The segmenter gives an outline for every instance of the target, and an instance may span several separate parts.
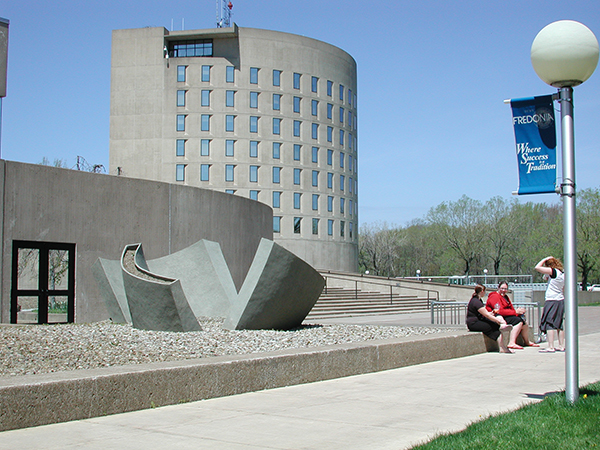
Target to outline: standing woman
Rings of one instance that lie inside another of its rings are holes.
[[[559,259],[550,256],[543,259],[535,266],[535,270],[543,274],[548,283],[545,295],[545,303],[540,325],[540,330],[547,333],[547,339],[548,347],[539,352],[549,353],[560,352],[564,351],[564,333],[563,329],[564,307],[564,271],[562,263]],[[558,337],[558,347],[554,348],[554,340]]]
[[[487,310],[483,303],[482,299],[485,295],[485,288],[482,284],[477,284],[471,299],[468,304],[467,310],[466,321],[467,326],[470,331],[480,331],[492,339],[498,341],[500,353],[514,353],[504,343],[502,334],[500,330],[508,329],[512,329],[512,325],[507,325],[505,321],[500,317],[496,317]]]

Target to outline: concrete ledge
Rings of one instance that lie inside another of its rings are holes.
[[[250,355],[211,358],[74,371],[9,378],[0,378],[0,431],[82,419],[236,394],[318,381],[385,370],[439,360],[461,357],[486,352],[486,345],[481,333],[471,333],[461,330],[403,339],[365,342],[307,349],[298,349]]]

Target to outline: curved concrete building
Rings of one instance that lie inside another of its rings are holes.
[[[226,192],[256,200],[272,207],[274,240],[316,268],[347,271],[357,271],[357,185],[357,81],[355,60],[341,49],[314,39],[280,32],[236,27],[172,32],[161,27],[113,31],[111,86],[110,172],[124,176],[185,184]]]

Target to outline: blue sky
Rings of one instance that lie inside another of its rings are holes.
[[[541,82],[530,63],[530,47],[537,33],[546,25],[561,18],[581,21],[600,37],[600,9],[594,0],[529,0],[393,1],[389,2],[292,0],[234,0],[233,19],[239,26],[270,29],[308,36],[336,45],[351,54],[358,63],[359,147],[359,215],[361,224],[380,222],[401,225],[424,216],[431,207],[466,196],[484,201],[494,196],[509,198],[517,186],[517,169],[510,109],[502,100],[552,93],[556,90]],[[168,2],[151,0],[104,1],[7,0],[0,5],[0,16],[10,20],[8,89],[2,112],[2,159],[38,163],[43,157],[64,159],[71,168],[79,154],[91,164],[108,166],[111,35],[113,29],[161,26],[175,30],[213,28],[217,11],[214,0]],[[600,106],[600,68],[588,81],[575,89],[575,138],[578,189],[599,186],[600,152],[598,113]],[[520,201],[560,202],[555,194],[520,197]]]

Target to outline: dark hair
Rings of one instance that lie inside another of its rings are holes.
[[[498,284],[498,288],[504,284],[506,284],[506,285],[508,289],[509,284],[508,281],[505,280],[501,280]]]
[[[485,292],[486,289],[485,286],[484,286],[480,284],[476,284],[474,292],[472,296],[472,297],[479,296],[480,293]]]

